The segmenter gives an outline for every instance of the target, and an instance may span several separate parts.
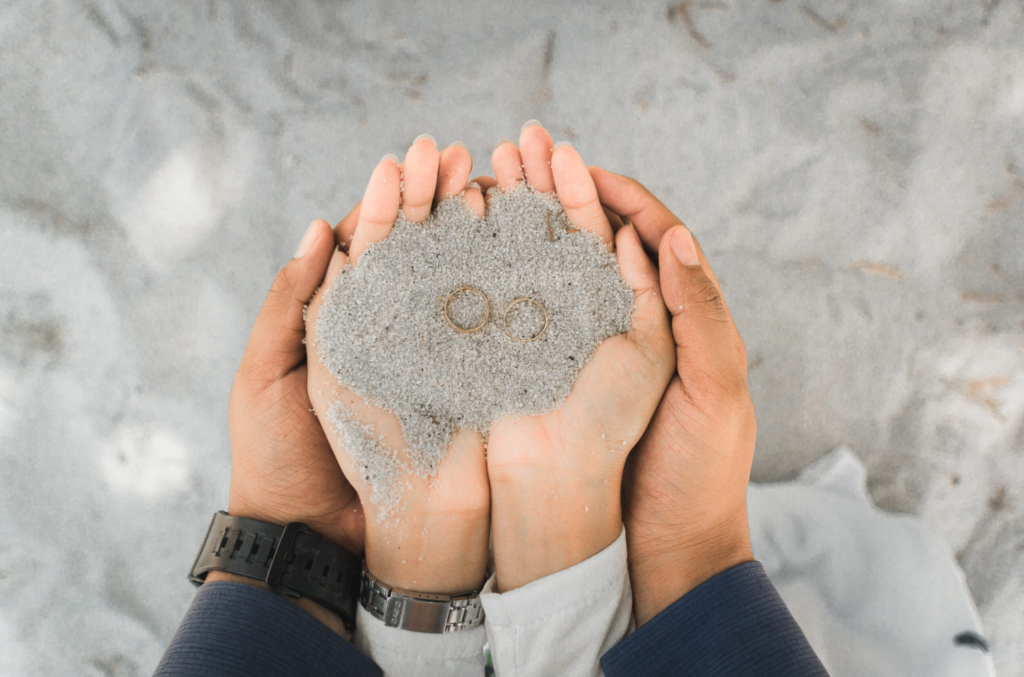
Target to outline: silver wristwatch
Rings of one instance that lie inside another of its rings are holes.
[[[452,596],[421,593],[392,588],[378,581],[367,569],[364,561],[360,595],[360,603],[371,615],[384,622],[386,626],[424,633],[447,633],[476,628],[484,622],[484,611],[477,592],[469,592]]]

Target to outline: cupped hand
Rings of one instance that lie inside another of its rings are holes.
[[[499,145],[492,160],[498,187],[506,190],[524,179],[537,191],[556,191],[569,221],[576,227],[595,234],[615,253],[623,279],[636,294],[630,331],[604,340],[581,371],[566,401],[557,409],[541,416],[507,417],[494,423],[489,434],[487,464],[491,485],[493,543],[499,590],[507,591],[582,562],[611,544],[621,532],[620,483],[626,457],[642,435],[669,380],[674,366],[673,345],[656,269],[646,255],[636,231],[629,226],[614,230],[597,198],[595,186],[580,155],[568,144],[552,148],[550,135],[539,124],[522,130],[519,149],[510,142]]]
[[[429,216],[432,205],[449,194],[463,194],[463,199],[481,215],[485,201],[478,188],[468,185],[472,164],[468,151],[456,144],[439,153],[432,138],[423,137],[414,142],[401,165],[394,156],[386,156],[375,168],[357,213],[338,226],[339,236],[349,252],[334,251],[323,287],[308,307],[306,329],[309,366],[308,393],[338,461],[361,498],[366,514],[366,566],[375,577],[390,586],[428,593],[458,593],[476,589],[483,583],[488,556],[489,514],[489,490],[481,434],[464,430],[457,432],[435,476],[424,478],[411,471],[409,450],[396,415],[366,403],[364,399],[338,383],[318,354],[316,323],[326,290],[347,264],[359,265],[358,260],[370,245],[387,238],[401,209],[408,221],[419,224]],[[357,424],[370,426],[385,446],[396,451],[402,466],[393,482],[401,491],[401,504],[396,507],[380,502],[362,468],[346,447],[331,418],[331,407],[339,403]]]
[[[590,168],[602,204],[632,221],[647,249],[658,254],[663,299],[672,317],[672,332],[675,344],[674,375],[648,428],[629,461],[624,482],[624,511],[636,621],[640,626],[694,587],[731,567],[753,559],[747,521],[746,494],[756,437],[756,418],[748,387],[745,347],[722,296],[721,288],[699,245],[679,219],[638,182],[597,168]]]
[[[307,371],[302,308],[322,281],[336,243],[331,227],[322,219],[311,223],[293,259],[279,272],[258,315],[232,387],[229,403],[229,424],[232,458],[229,510],[232,515],[249,517],[281,525],[294,521],[304,522],[324,537],[356,554],[363,551],[364,529],[363,512],[357,493],[342,473],[307,395]]]

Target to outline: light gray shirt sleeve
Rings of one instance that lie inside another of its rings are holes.
[[[548,674],[570,677],[603,675],[599,662],[601,656],[634,629],[632,614],[632,595],[627,566],[625,529],[615,542],[583,562],[504,594],[495,593],[496,580],[493,575],[486,583],[481,596],[486,615],[485,624],[490,651],[497,677],[507,677]]]
[[[483,677],[485,668],[484,649],[486,642],[485,626],[481,625],[471,630],[442,634],[414,632],[386,626],[359,605],[357,609],[356,628],[353,640],[357,648],[371,657],[381,668],[385,676],[407,677],[444,675],[454,677]]]

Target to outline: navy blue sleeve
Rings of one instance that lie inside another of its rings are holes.
[[[249,585],[227,582],[215,582],[201,586],[155,673],[156,677],[342,677],[381,677],[381,669],[368,657],[305,611],[272,593]]]
[[[759,562],[749,562],[734,567],[710,579],[685,595],[606,653],[600,660],[607,677],[655,677],[660,675],[714,677],[827,677],[829,676]]]

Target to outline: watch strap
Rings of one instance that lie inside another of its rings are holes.
[[[219,510],[213,517],[203,545],[198,554],[189,576],[190,581],[197,586],[202,584],[210,571],[222,571],[263,581],[274,592],[291,597],[305,597],[326,607],[340,616],[347,627],[354,627],[355,611],[361,572],[361,558],[324,539],[302,522],[293,522],[282,526],[247,518],[231,516]]]
[[[456,595],[441,595],[413,592],[391,587],[377,580],[363,564],[360,602],[364,609],[387,626],[416,632],[431,633],[446,633],[472,629],[482,624],[485,616],[478,590]]]

